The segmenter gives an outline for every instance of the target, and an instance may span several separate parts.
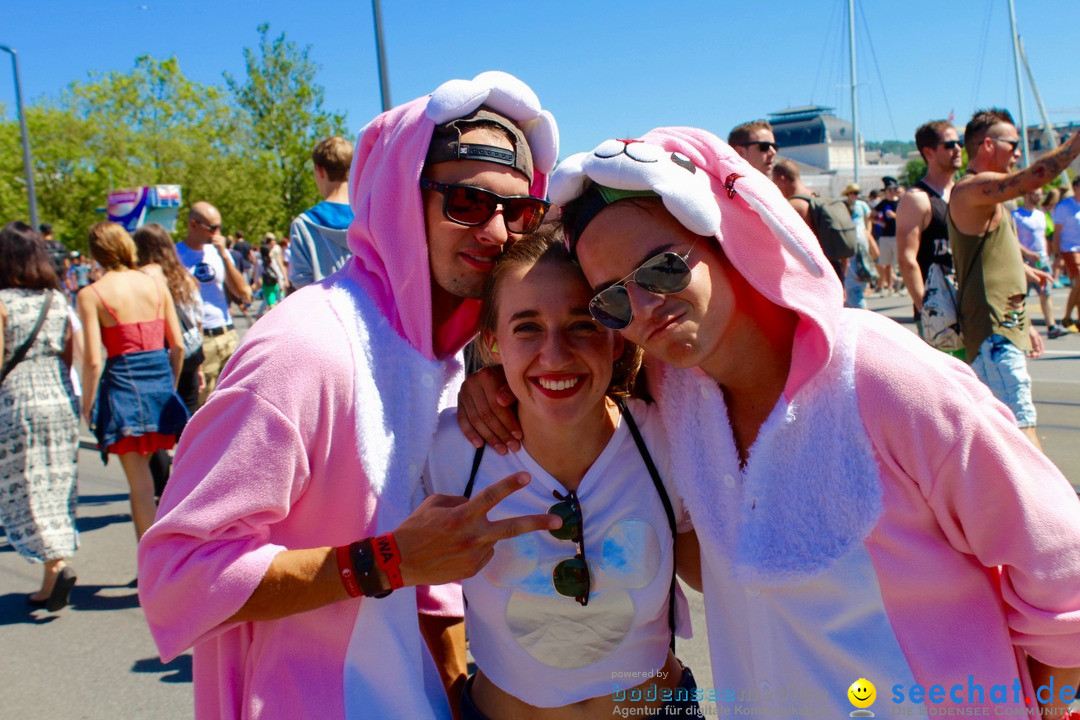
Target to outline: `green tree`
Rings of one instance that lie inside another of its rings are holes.
[[[87,83],[73,83],[61,100],[97,130],[89,146],[98,173],[107,178],[109,189],[162,183],[181,184],[186,204],[205,198],[218,206],[226,217],[231,217],[234,187],[243,183],[245,173],[234,161],[243,155],[243,148],[236,140],[243,132],[222,88],[193,81],[185,77],[176,58],[161,60],[141,55],[130,73],[113,72],[98,76]]]
[[[20,142],[19,126],[17,121],[6,120],[0,123],[0,226],[14,219],[29,220]],[[6,117],[6,107],[0,103],[0,117]]]
[[[242,229],[252,238],[267,230],[280,232],[294,216],[318,199],[310,169],[310,150],[320,138],[344,131],[344,116],[323,111],[323,88],[315,83],[316,69],[306,48],[302,50],[282,36],[270,41],[267,26],[260,26],[260,47],[243,51],[249,71],[242,82],[226,75],[224,86],[202,84],[185,77],[176,58],[160,60],[140,55],[131,71],[93,74],[85,81],[72,83],[58,98],[42,100],[26,108],[40,215],[69,247],[85,249],[87,227],[102,218],[109,189],[164,183],[182,185],[186,206],[201,199],[220,208],[227,233]],[[7,118],[0,107],[0,222],[28,216],[18,120]]]
[[[927,168],[926,162],[921,158],[913,158],[905,163],[903,174],[899,180],[907,187],[911,187],[921,179],[925,173]]]
[[[904,158],[908,153],[916,151],[916,144],[912,141],[886,140],[884,141],[866,141],[865,146],[867,150],[879,150],[884,153],[892,153]]]
[[[105,182],[87,161],[86,146],[93,134],[92,126],[67,109],[49,103],[25,107],[30,140],[39,214],[41,221],[52,223],[56,236],[67,238],[81,238],[83,242],[72,242],[71,246],[85,248],[85,219],[94,219],[94,208],[104,203]],[[28,220],[28,207],[22,162],[19,123],[15,119],[0,124],[0,221],[6,222],[13,219]]]
[[[259,40],[258,49],[244,49],[247,78],[241,81],[225,72],[225,79],[236,103],[249,117],[252,145],[256,151],[251,159],[275,188],[278,200],[274,205],[273,227],[283,228],[297,215],[318,199],[310,164],[310,151],[321,138],[345,132],[345,117],[324,110],[324,89],[314,81],[319,67],[310,59],[310,45],[301,48],[282,34],[271,40],[268,23],[258,26]]]
[[[921,157],[909,160],[905,165],[903,175],[900,179],[907,187],[911,187],[922,178],[926,171],[927,167],[926,162]],[[962,151],[962,163],[961,167],[957,172],[958,177],[963,175],[966,171],[968,160],[966,149]]]

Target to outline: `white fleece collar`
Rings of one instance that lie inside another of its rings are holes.
[[[342,275],[330,292],[330,304],[344,328],[353,365],[357,447],[360,451],[359,462],[373,492],[380,497],[377,527],[380,532],[393,529],[407,516],[420,493],[420,476],[432,444],[440,410],[455,394],[463,376],[460,363],[455,360],[430,360],[392,329],[373,301],[350,276]]]
[[[867,537],[881,513],[881,489],[876,458],[860,417],[854,382],[855,325],[842,323],[830,363],[801,389],[791,403],[783,396],[760,430],[745,468],[741,468],[721,390],[700,370],[665,370],[659,397],[662,417],[672,444],[673,471],[703,546],[729,560],[739,581],[769,583],[788,582],[816,574]]]

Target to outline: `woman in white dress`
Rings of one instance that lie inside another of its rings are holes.
[[[43,563],[44,573],[40,590],[28,596],[29,605],[56,611],[66,606],[77,575],[68,563],[78,544],[75,522],[78,436],[78,406],[71,380],[72,336],[68,306],[49,257],[33,229],[21,222],[10,222],[0,232],[0,351],[7,374],[0,385],[0,520],[14,549],[31,563]],[[25,352],[20,352],[41,319],[40,328]],[[21,361],[11,362],[16,353],[23,355]]]

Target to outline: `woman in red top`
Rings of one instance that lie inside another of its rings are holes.
[[[123,227],[115,223],[103,222],[92,226],[89,236],[90,255],[105,271],[101,278],[78,293],[77,304],[84,329],[85,347],[83,382],[84,416],[95,433],[105,462],[109,453],[118,455],[130,487],[130,497],[137,538],[141,537],[154,521],[156,507],[149,458],[158,449],[171,449],[189,414],[174,389],[183,358],[182,334],[174,303],[164,283],[137,269],[136,245]],[[108,356],[104,365],[100,356],[103,343]]]

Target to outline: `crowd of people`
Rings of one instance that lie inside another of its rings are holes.
[[[352,144],[337,136],[321,142],[313,152],[316,182],[325,200],[297,218],[290,236],[279,241],[270,231],[259,246],[223,234],[219,211],[207,202],[195,202],[187,215],[187,232],[179,243],[158,223],[143,224],[132,234],[115,222],[96,223],[88,233],[89,256],[64,249],[46,222],[36,230],[18,221],[7,224],[0,235],[3,271],[0,276],[0,316],[3,320],[3,368],[0,478],[0,522],[13,546],[30,561],[44,563],[44,579],[38,591],[28,596],[29,605],[55,612],[66,606],[78,577],[70,561],[79,542],[75,526],[79,412],[95,436],[103,462],[117,454],[128,482],[132,516],[137,541],[152,524],[172,466],[171,452],[190,417],[203,405],[239,341],[229,308],[234,304],[246,315],[255,295],[262,298],[259,318],[290,292],[336,271],[347,259],[340,248],[350,217],[344,180],[352,158]],[[290,262],[290,238],[297,239],[297,262]]]
[[[864,203],[861,188],[851,183],[842,192],[851,219],[853,240],[846,251],[832,252],[826,236],[834,229],[827,214],[814,211],[829,200],[815,197],[802,181],[796,162],[780,157],[770,123],[761,119],[734,128],[727,142],[756,169],[769,176],[818,238],[824,252],[843,281],[847,308],[866,308],[865,292],[869,286],[883,294],[897,294],[905,287],[912,300],[916,330],[930,345],[969,363],[977,375],[1016,416],[1021,429],[1039,446],[1026,357],[1040,357],[1045,341],[1027,316],[1026,297],[1034,291],[1039,299],[1049,340],[1080,331],[1072,316],[1080,297],[1080,216],[1076,198],[1080,176],[1075,176],[1070,187],[1042,189],[1058,176],[1046,168],[1063,171],[1076,155],[1069,149],[1051,154],[1021,171],[1011,172],[1019,157],[1019,131],[1008,111],[993,109],[977,112],[966,127],[963,140],[950,122],[942,119],[925,123],[915,133],[916,146],[927,167],[924,176],[907,190],[894,177],[884,176],[882,193]],[[1057,323],[1050,297],[1051,287],[1071,287],[1062,320]],[[941,295],[948,293],[951,319],[943,320]],[[968,170],[959,180],[964,148],[968,154]],[[990,185],[996,181],[1003,189],[996,191]],[[953,258],[958,253],[962,260],[958,267]]]
[[[1005,110],[979,111],[960,135],[948,121],[928,121],[914,135],[927,174],[910,189],[887,177],[877,198],[851,183],[835,200],[811,193],[763,120],[740,125],[724,140],[696,128],[660,128],[559,159],[558,125],[528,85],[505,73],[489,71],[388,110],[364,126],[356,145],[331,137],[312,151],[320,202],[293,220],[288,240],[227,241],[220,212],[204,200],[190,205],[184,239],[175,244],[163,227],[99,223],[90,230],[90,256],[99,269],[77,293],[74,319],[39,233],[17,222],[0,232],[0,317],[4,322],[1,446],[20,446],[0,461],[0,519],[17,551],[46,568],[30,604],[58,611],[72,588],[78,403],[69,373],[81,334],[83,411],[103,455],[118,454],[129,484],[138,545],[140,602],[164,661],[193,648],[196,717],[586,718],[623,713],[700,718],[702,699],[722,700],[727,688],[750,714],[847,713],[850,681],[865,677],[892,691],[893,714],[919,714],[918,687],[1021,687],[1015,696],[944,697],[944,705],[1066,716],[1080,680],[1080,500],[1039,446],[1025,355],[1043,347],[1024,306],[1030,288],[1040,294],[1049,338],[1068,333],[1080,283],[1080,180],[1046,219],[1040,191],[1080,154],[1080,135],[1015,173],[1019,130]],[[713,686],[703,688],[677,656],[676,639],[693,633],[679,576],[704,597]],[[865,308],[866,288],[911,294],[918,335]],[[1059,262],[1073,285],[1061,324],[1045,299]],[[942,288],[955,287],[951,344],[940,339]],[[261,291],[263,304],[242,342],[232,319]],[[468,676],[465,632],[477,670]]]

